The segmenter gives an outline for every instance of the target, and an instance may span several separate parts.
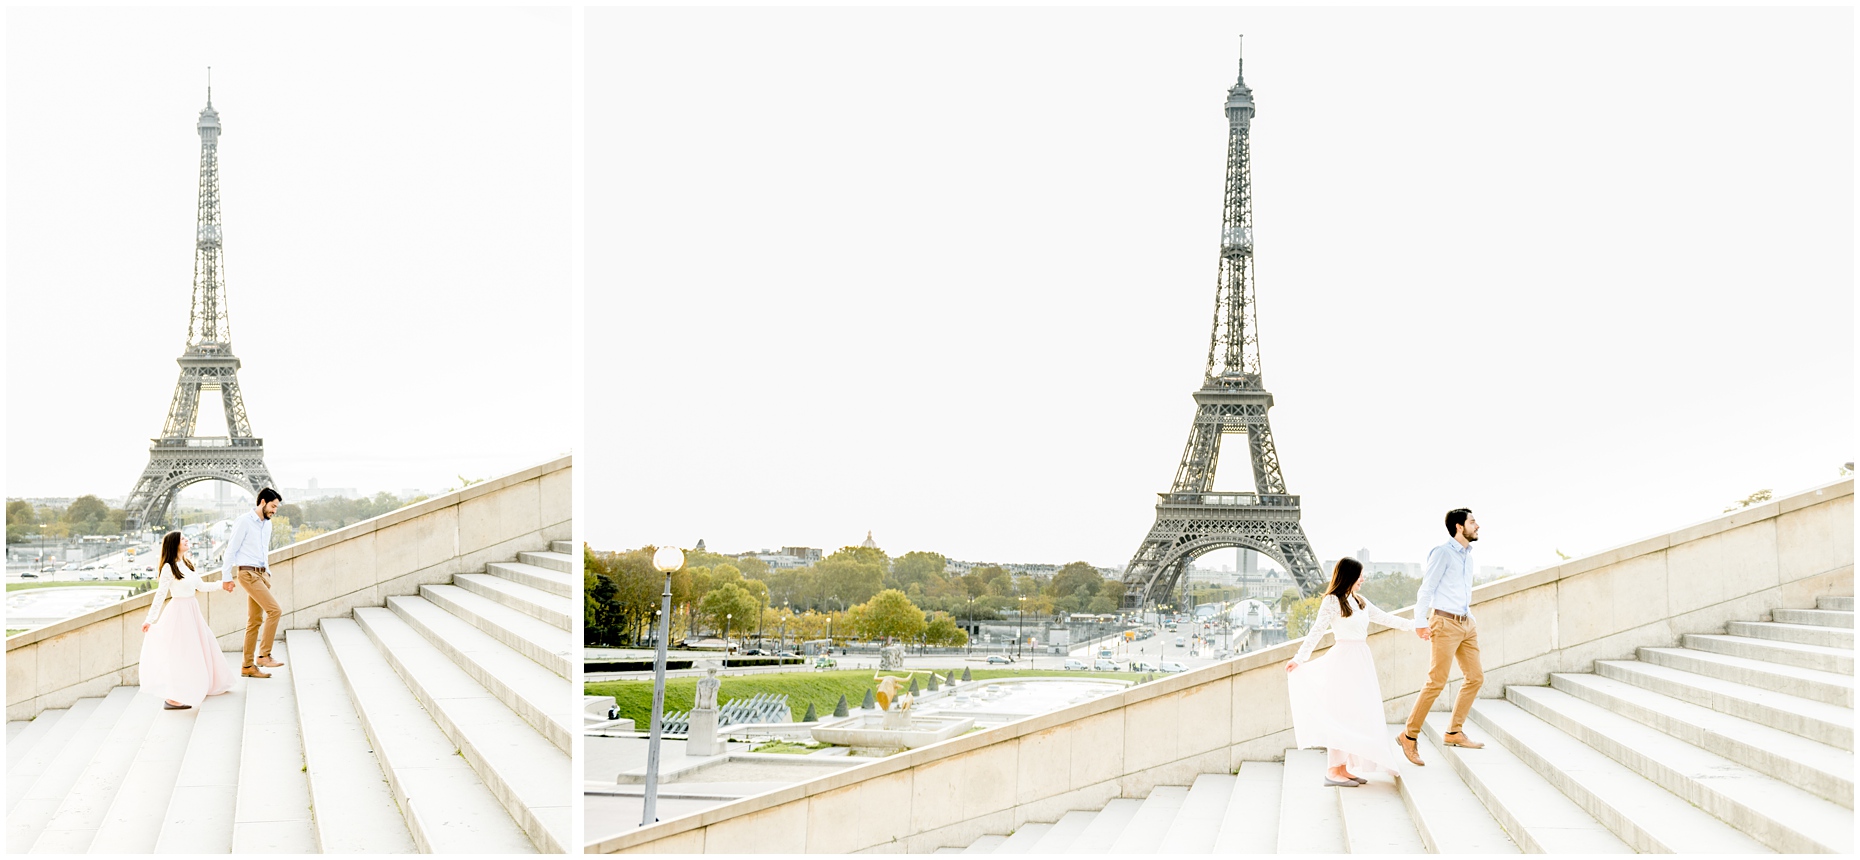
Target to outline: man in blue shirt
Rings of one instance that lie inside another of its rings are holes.
[[[235,577],[248,596],[248,621],[244,642],[242,675],[254,678],[270,678],[262,669],[285,665],[271,657],[276,628],[281,615],[281,606],[270,591],[271,582],[268,570],[268,552],[271,540],[271,520],[281,501],[281,494],[267,486],[259,492],[254,510],[236,518],[224,555],[222,581],[233,582]]]
[[[1461,507],[1446,513],[1445,525],[1451,539],[1432,550],[1427,558],[1423,580],[1416,598],[1415,618],[1427,621],[1432,643],[1429,676],[1397,741],[1408,759],[1417,766],[1423,765],[1416,742],[1426,716],[1446,684],[1451,664],[1457,661],[1465,678],[1453,709],[1448,731],[1442,739],[1446,745],[1475,750],[1484,744],[1470,740],[1462,731],[1463,723],[1483,682],[1475,623],[1469,608],[1474,567],[1470,554],[1470,543],[1478,540],[1479,527],[1470,510]]]

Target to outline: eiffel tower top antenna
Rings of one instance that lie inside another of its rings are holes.
[[[211,108],[211,67],[207,66],[207,106]]]

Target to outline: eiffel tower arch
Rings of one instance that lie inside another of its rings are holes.
[[[1198,556],[1220,549],[1244,547],[1282,564],[1307,595],[1320,590],[1326,582],[1301,524],[1301,498],[1287,492],[1267,413],[1274,401],[1264,384],[1260,358],[1254,276],[1249,134],[1256,108],[1250,88],[1245,86],[1243,60],[1238,80],[1229,91],[1225,109],[1230,126],[1216,301],[1203,385],[1194,395],[1197,409],[1171,491],[1159,494],[1155,523],[1126,568],[1124,606],[1132,608],[1166,602],[1185,584],[1188,565]],[[1214,482],[1223,441],[1243,436],[1255,485],[1250,492],[1216,490]]]
[[[208,90],[207,105],[200,114],[197,127],[201,142],[194,279],[187,345],[177,361],[182,371],[160,437],[151,441],[149,462],[126,502],[125,530],[132,532],[167,525],[175,497],[187,485],[216,479],[246,488],[253,494],[274,483],[263,458],[263,441],[252,433],[236,376],[242,362],[232,352],[224,275],[217,148],[221,127]],[[224,411],[227,436],[197,436],[201,392],[218,391]]]

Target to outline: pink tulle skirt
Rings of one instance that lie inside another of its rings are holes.
[[[1288,691],[1297,748],[1323,747],[1332,751],[1332,765],[1337,763],[1336,751],[1344,753],[1347,770],[1358,775],[1379,770],[1398,775],[1399,754],[1385,718],[1382,698],[1371,652],[1364,641],[1338,641],[1321,657],[1300,665],[1288,675]]]
[[[196,707],[208,696],[229,691],[236,676],[227,662],[201,611],[196,598],[171,598],[144,638],[140,658],[140,689],[142,693]]]

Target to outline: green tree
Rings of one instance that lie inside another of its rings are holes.
[[[1118,612],[1120,600],[1113,594],[1101,593],[1092,598],[1088,611],[1094,614],[1108,614]]]
[[[923,634],[923,641],[927,644],[933,646],[960,647],[968,643],[968,634],[956,625],[953,619],[945,613],[936,612],[928,623]]]
[[[1393,610],[1413,605],[1421,583],[1419,579],[1399,573],[1389,573],[1367,578],[1363,583],[1359,593],[1366,599],[1385,610]]]
[[[735,639],[745,630],[752,630],[761,603],[743,587],[735,583],[725,583],[711,589],[702,601],[698,610],[701,617],[714,629],[725,634],[726,618],[729,629],[727,633]]]
[[[1105,582],[1103,575],[1093,566],[1081,560],[1064,565],[1056,572],[1046,590],[1048,594],[1056,598],[1072,597],[1081,593],[1087,601],[1099,593]]]
[[[895,589],[888,589],[880,592],[871,599],[856,608],[860,617],[859,633],[867,639],[891,638],[906,641],[916,641],[923,633],[927,626],[923,611],[912,603],[904,593]]]
[[[943,582],[947,563],[946,557],[938,553],[918,551],[907,553],[891,562],[891,587],[908,590],[911,585],[919,585],[928,590],[932,584]]]
[[[881,549],[856,546],[845,546],[836,551],[822,561],[828,561],[837,560],[876,565],[883,572],[888,571],[890,566],[890,559]]]
[[[107,517],[110,508],[94,495],[84,495],[76,499],[65,511],[62,518],[66,521],[72,523],[80,523],[92,521],[100,521]]]
[[[294,527],[288,518],[274,514],[271,520],[272,528],[269,549],[274,550],[290,544],[294,542]]]
[[[1302,594],[1296,587],[1288,587],[1282,593],[1276,603],[1276,607],[1281,615],[1288,613],[1291,606],[1303,598]]]
[[[815,570],[820,579],[824,598],[836,598],[848,606],[866,602],[884,588],[885,569],[875,563],[859,561],[836,553],[834,558],[828,558],[815,565]]]
[[[1723,512],[1730,512],[1769,501],[1772,497],[1772,491],[1768,489],[1762,489],[1752,493],[1744,499],[1735,502],[1732,506],[1725,508]]]
[[[1288,639],[1296,639],[1306,635],[1315,619],[1321,598],[1304,598],[1292,603],[1286,617],[1286,634]]]

